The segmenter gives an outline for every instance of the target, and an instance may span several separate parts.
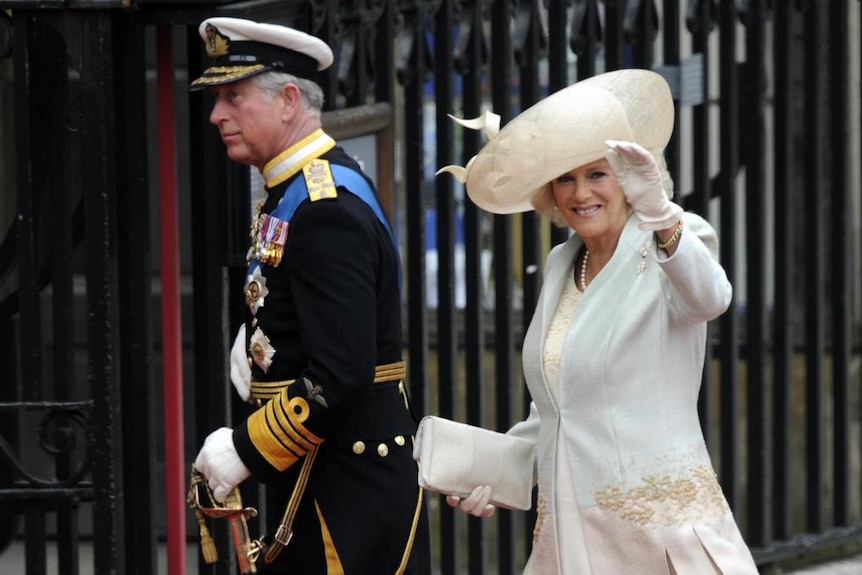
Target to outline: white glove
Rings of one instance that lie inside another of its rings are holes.
[[[662,178],[655,160],[651,153],[637,143],[607,140],[606,144],[609,149],[606,153],[606,158],[618,181],[622,187],[627,200],[642,221],[640,225],[640,229],[654,231],[672,228],[681,218],[683,211],[680,206],[670,201],[662,185]]]
[[[232,436],[233,432],[230,428],[222,427],[211,433],[206,439],[194,462],[194,467],[207,478],[209,486],[216,500],[222,502],[231,490],[250,476],[250,472],[237,453]]]
[[[245,401],[248,401],[250,394],[250,388],[251,372],[248,362],[246,347],[246,327],[244,322],[240,327],[230,353],[230,377],[233,384],[240,397]]]
[[[454,495],[447,495],[446,502],[453,507],[458,507],[464,512],[477,517],[489,517],[494,514],[496,507],[489,503],[493,489],[489,486],[479,486],[474,488],[470,495],[463,499]]]

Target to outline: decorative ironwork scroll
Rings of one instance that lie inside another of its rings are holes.
[[[90,448],[87,440],[89,429],[89,413],[93,405],[91,401],[79,402],[20,402],[0,403],[0,412],[45,411],[37,427],[39,445],[43,452],[53,457],[55,461],[66,457],[70,462],[77,459],[76,466],[71,468],[67,476],[50,479],[41,476],[36,472],[28,469],[7,439],[0,435],[0,463],[8,465],[33,489],[74,487],[79,484],[90,468]],[[83,445],[84,453],[83,457],[74,458],[79,445]]]

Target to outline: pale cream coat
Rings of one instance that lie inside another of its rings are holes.
[[[539,496],[533,550],[524,573],[531,575],[645,575],[758,574],[752,557],[740,534],[717,480],[703,439],[697,409],[706,345],[706,322],[722,314],[731,302],[732,288],[717,260],[718,245],[714,230],[699,216],[685,213],[685,226],[676,253],[669,258],[656,248],[653,232],[640,231],[636,215],[629,218],[612,259],[588,286],[571,321],[562,350],[558,391],[551,393],[542,364],[542,346],[565,282],[571,281],[572,263],[583,242],[576,235],[550,252],[537,308],[524,341],[523,360],[526,380],[533,401],[529,418],[508,432],[536,441]],[[569,497],[573,502],[558,516],[558,497]]]

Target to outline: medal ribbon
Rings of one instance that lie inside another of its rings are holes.
[[[259,228],[258,241],[249,264],[248,273],[250,276],[261,263],[276,266],[280,262],[286,241],[290,219],[298,207],[308,196],[308,190],[305,178],[301,175],[291,182],[276,208],[269,214],[262,214],[258,224]],[[342,187],[359,198],[368,205],[389,234],[399,262],[399,278],[400,276],[400,259],[398,246],[390,226],[377,197],[365,178],[353,169],[337,164],[329,164],[336,187]]]

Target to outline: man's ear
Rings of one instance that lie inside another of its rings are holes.
[[[285,104],[283,111],[283,116],[285,121],[289,121],[293,119],[301,109],[301,100],[302,96],[298,87],[292,83],[286,83],[283,87],[281,93],[282,98]]]

